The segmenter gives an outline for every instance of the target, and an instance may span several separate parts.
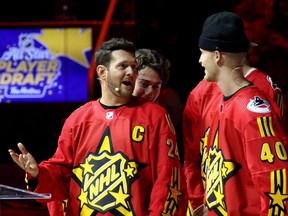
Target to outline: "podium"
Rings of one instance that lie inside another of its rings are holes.
[[[9,186],[1,184],[0,185],[0,200],[10,200],[15,199],[13,200],[26,199],[51,199],[51,194],[47,193],[38,193],[25,190]]]

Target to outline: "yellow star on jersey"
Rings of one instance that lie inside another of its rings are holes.
[[[215,188],[214,193],[216,199],[216,203],[220,204],[222,208],[225,208],[225,204],[223,202],[224,198],[224,194],[218,190],[220,190],[219,186],[218,188]]]
[[[84,168],[83,169],[83,175],[87,174],[88,173],[93,174],[94,173],[92,169],[94,165],[89,163],[89,159],[86,159],[85,162],[86,163],[80,164],[80,167]]]
[[[136,166],[135,162],[131,162],[129,162],[126,169],[124,169],[124,171],[126,174],[128,178],[134,177],[135,174],[134,174],[136,170]],[[134,168],[132,164],[132,163],[134,164]]]
[[[284,201],[288,199],[288,194],[282,194],[279,187],[277,187],[277,189],[275,193],[266,193],[266,194],[269,198],[271,201],[270,208],[274,207],[272,206],[278,206],[283,212],[285,209]]]
[[[178,197],[182,195],[182,194],[176,187],[176,185],[172,187],[170,185],[169,187],[170,193],[171,191],[170,197],[172,197],[174,199],[175,203],[179,204],[178,203]]]
[[[120,184],[119,191],[117,192],[109,191],[109,195],[110,193],[115,199],[115,205],[119,204],[119,203],[127,208],[128,208],[128,206],[126,200],[131,196],[128,194],[123,193],[123,189],[121,185]]]

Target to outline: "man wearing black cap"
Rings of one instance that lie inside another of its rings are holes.
[[[288,161],[287,152],[287,131],[285,123],[281,118],[280,110],[271,97],[272,81],[269,80],[266,90],[261,91],[251,82],[244,77],[243,71],[249,47],[253,45],[246,37],[242,21],[236,14],[229,12],[222,12],[211,15],[207,18],[203,26],[202,33],[199,39],[199,46],[201,53],[199,62],[205,69],[204,80],[189,95],[183,115],[183,132],[185,156],[185,172],[187,179],[189,198],[194,209],[201,205],[204,197],[205,208],[198,208],[194,214],[201,215],[283,215],[287,214],[288,191],[287,186]],[[267,82],[263,79],[262,83],[266,86]],[[202,178],[202,182],[197,180]]]

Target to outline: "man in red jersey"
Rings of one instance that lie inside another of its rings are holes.
[[[278,196],[283,198],[283,202],[267,207],[267,203],[274,201],[271,194],[276,191],[274,184],[261,185],[261,175],[257,176],[261,170],[268,181],[276,181],[273,176],[278,168],[284,173],[285,169],[281,169],[287,167],[287,156],[285,150],[282,156],[277,152],[270,152],[276,155],[274,159],[275,166],[270,166],[270,161],[265,160],[264,155],[269,153],[269,149],[279,144],[281,150],[287,148],[287,140],[279,109],[271,98],[276,99],[281,108],[282,100],[281,90],[275,86],[267,75],[254,69],[249,69],[244,62],[250,45],[246,37],[241,19],[233,13],[224,12],[210,16],[205,22],[199,44],[201,55],[199,62],[205,69],[205,77],[189,95],[183,115],[183,132],[185,156],[185,172],[187,180],[189,199],[193,208],[201,215],[205,215],[205,207],[201,206],[206,188],[205,203],[209,210],[209,215],[260,215],[263,211],[267,215],[273,215],[277,212],[284,214],[287,207],[285,187]],[[264,124],[261,120],[273,118],[273,125],[265,125],[265,130],[274,128],[273,134],[258,133]],[[262,92],[251,86],[251,82],[261,87]],[[253,142],[258,143],[258,148],[251,148]],[[283,179],[279,184],[286,184],[287,180]],[[267,148],[261,151],[261,144]],[[272,107],[270,111],[266,110],[267,106]],[[267,94],[270,98],[264,100]],[[242,76],[244,72],[246,79]],[[274,133],[276,127],[278,131]],[[267,169],[267,174],[263,172]],[[276,207],[281,204],[280,208]],[[271,143],[267,142],[271,139]]]
[[[173,124],[176,131],[177,136],[177,140],[181,162],[183,162],[183,157],[182,132],[182,123],[181,125],[182,118],[182,114],[184,107],[176,91],[164,85],[168,84],[167,83],[170,76],[170,61],[156,50],[143,48],[136,51],[136,58],[138,73],[133,94],[134,96],[138,96],[157,103],[166,109],[170,116]]]
[[[223,97],[220,90],[215,82],[209,82],[203,78],[189,94],[183,113],[183,134],[185,155],[185,173],[187,180],[187,188],[189,196],[193,209],[195,209],[203,204],[203,200],[205,189],[205,181],[206,177],[205,172],[205,160],[208,154],[202,154],[206,152],[208,131],[211,121],[213,115],[213,111],[217,105],[217,102],[220,102]],[[283,95],[281,90],[272,80],[267,74],[254,67],[250,67],[246,62],[243,66],[243,73],[246,79],[250,81],[278,103],[284,118],[285,114],[284,101]],[[201,164],[201,170],[199,170],[199,164]],[[199,155],[195,155],[197,151]],[[192,153],[194,157],[190,157]]]
[[[97,100],[88,102],[77,109],[66,119],[59,138],[57,149],[53,157],[38,164],[33,157],[26,149],[23,144],[19,143],[20,155],[11,149],[9,151],[12,159],[29,174],[28,179],[36,181],[37,185],[35,192],[52,193],[52,200],[68,200],[66,215],[135,215],[140,216],[153,215],[173,215],[182,216],[186,214],[187,205],[186,184],[184,174],[179,158],[175,130],[167,112],[160,105],[132,95],[137,74],[135,56],[136,49],[134,44],[122,38],[112,38],[102,44],[96,53],[96,68],[97,76],[100,81],[102,96]]]

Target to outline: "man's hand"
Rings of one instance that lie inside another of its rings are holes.
[[[39,171],[38,165],[36,161],[32,155],[27,151],[25,147],[22,143],[18,143],[17,145],[19,149],[21,152],[21,154],[16,153],[16,152],[11,149],[8,150],[8,153],[9,151],[11,157],[16,164],[31,175],[31,177],[36,178],[38,177]]]
[[[193,215],[194,216],[208,216],[208,208],[203,204],[201,205],[194,210]]]

